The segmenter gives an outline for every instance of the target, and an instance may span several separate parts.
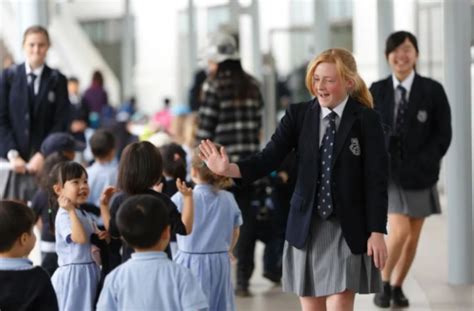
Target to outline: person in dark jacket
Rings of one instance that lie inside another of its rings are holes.
[[[421,231],[425,218],[433,214],[440,213],[439,197],[436,186],[439,176],[441,160],[446,153],[450,143],[452,134],[450,110],[447,97],[441,84],[431,79],[420,76],[415,70],[419,52],[416,38],[411,32],[399,31],[389,35],[386,44],[385,54],[392,71],[390,76],[373,84],[370,89],[374,99],[375,109],[380,112],[385,126],[391,161],[391,166],[388,190],[389,201],[388,212],[389,229],[388,240],[388,249],[389,257],[382,275],[385,290],[375,296],[374,303],[380,307],[389,307],[391,302],[394,307],[409,307],[409,302],[401,288],[414,258]]]
[[[0,80],[0,157],[10,160],[14,173],[10,174],[7,189],[4,196],[13,198],[26,200],[30,199],[35,190],[32,176],[40,170],[45,157],[40,152],[40,146],[43,141],[50,133],[67,131],[68,127],[70,108],[66,84],[66,78],[58,70],[52,69],[46,65],[45,60],[50,44],[49,34],[46,29],[40,26],[32,26],[25,31],[23,43],[26,59],[25,63],[17,66],[15,65],[3,71]]]
[[[353,310],[355,293],[368,293],[380,291],[382,286],[380,271],[384,267],[387,256],[384,235],[386,231],[387,206],[388,155],[385,148],[383,131],[379,116],[373,109],[372,98],[364,82],[358,74],[355,59],[348,50],[333,48],[323,52],[312,60],[308,66],[306,77],[306,87],[315,98],[307,102],[290,105],[270,141],[262,151],[236,163],[230,163],[225,148],[218,150],[210,140],[202,141],[200,145],[201,157],[210,169],[217,174],[241,179],[246,183],[267,175],[278,167],[291,151],[296,151],[296,176],[295,187],[290,203],[283,258],[283,291],[298,294],[303,310]]]

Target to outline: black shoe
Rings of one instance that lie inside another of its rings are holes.
[[[246,287],[238,286],[235,290],[235,295],[239,297],[250,297],[253,295],[249,292],[248,287]]]
[[[409,307],[409,301],[404,294],[401,287],[395,286],[394,285],[391,289],[391,294],[392,302],[394,307]]]
[[[390,282],[383,282],[383,287],[382,292],[376,294],[373,301],[375,305],[381,308],[389,308],[390,306],[391,292],[391,287],[389,283]]]
[[[276,274],[277,273],[268,272],[264,272],[262,276],[269,280],[273,282],[273,283],[280,284],[281,280],[281,276]]]

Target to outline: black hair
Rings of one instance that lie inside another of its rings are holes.
[[[131,195],[143,193],[158,183],[162,175],[162,157],[157,147],[147,141],[140,142],[136,142],[129,145],[124,149],[120,159],[118,177],[118,185],[120,189],[129,195]]]
[[[68,82],[71,82],[79,84],[79,81],[77,77],[73,76],[72,76],[68,78]]]
[[[97,70],[96,69],[93,73],[92,79],[92,83],[95,84],[100,85],[98,86],[103,86],[104,81],[103,76],[101,71]]]
[[[163,232],[169,224],[169,217],[167,207],[164,201],[153,195],[136,195],[130,197],[121,204],[118,210],[117,217],[117,227],[123,239],[133,248],[150,248],[158,243]]]
[[[35,223],[35,216],[32,210],[24,204],[17,201],[5,200],[0,200],[0,252],[5,252],[10,250],[13,246],[16,240],[24,233],[30,233]]]
[[[419,51],[416,37],[411,33],[406,31],[398,31],[393,33],[387,38],[386,42],[385,55],[388,60],[388,55],[392,52],[399,46],[407,39],[412,43],[418,55]]]
[[[180,178],[181,180],[185,180],[187,172],[186,170],[187,166],[186,161],[186,151],[178,144],[174,143],[170,143],[160,147],[160,152],[162,156],[163,162],[163,173],[175,179]],[[175,158],[175,154],[179,155],[177,159]]]
[[[68,181],[74,179],[81,178],[83,174],[87,177],[87,172],[84,167],[80,164],[76,162],[70,161],[64,161],[54,165],[50,173],[49,178],[50,180],[48,190],[49,208],[48,212],[49,216],[49,220],[51,231],[51,233],[54,233],[55,227],[55,218],[59,207],[57,200],[58,198],[53,188],[57,184],[61,184],[62,187]]]
[[[91,150],[94,156],[95,157],[101,159],[108,155],[111,151],[111,150],[115,149],[115,137],[111,131],[104,129],[97,129],[94,133],[90,139],[89,143],[90,143]]]
[[[230,98],[233,99],[244,100],[242,99],[255,98],[260,97],[260,93],[255,80],[243,70],[240,60],[226,60],[219,63],[215,76],[215,79],[219,80],[222,79],[228,79],[232,81],[233,85],[232,87],[226,86],[225,87],[229,93]]]

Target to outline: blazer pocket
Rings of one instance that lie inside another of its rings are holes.
[[[293,193],[293,195],[290,201],[290,207],[299,211],[303,211],[304,209],[304,205],[305,201],[304,198],[296,193]]]

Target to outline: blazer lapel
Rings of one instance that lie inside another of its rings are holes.
[[[382,115],[388,116],[386,117],[388,118],[384,120],[385,124],[389,126],[391,130],[392,129],[394,124],[394,115],[395,97],[393,85],[393,77],[389,75],[386,82],[383,103],[383,109],[385,109],[385,111]]]
[[[34,112],[35,116],[37,114],[39,107],[43,102],[45,100],[43,100],[47,95],[47,90],[49,90],[49,82],[50,78],[51,70],[48,66],[45,65],[43,71],[41,75],[40,88],[38,93],[35,99]]]
[[[336,133],[335,142],[335,147],[333,153],[333,157],[331,165],[333,167],[336,160],[338,156],[341,151],[345,141],[351,129],[356,118],[356,113],[358,109],[358,104],[349,97],[348,101],[344,109],[341,121],[338,129]]]
[[[29,112],[28,92],[22,90],[28,90],[28,86],[26,74],[25,64],[23,62],[17,69],[17,74],[19,75],[18,86],[12,84],[12,88],[17,86],[18,93],[19,98],[20,96],[19,102],[21,106],[23,106],[24,109]],[[9,91],[12,92],[12,90]]]
[[[413,83],[411,87],[408,103],[408,109],[407,116],[405,122],[405,127],[409,126],[412,121],[416,119],[415,116],[417,112],[419,103],[423,102],[423,94],[421,82],[421,77],[417,74],[415,74],[415,77]]]
[[[315,98],[311,107],[310,110],[311,115],[309,116],[309,120],[308,129],[302,129],[308,133],[316,133],[310,141],[311,141],[311,151],[313,154],[317,154],[318,160],[319,158],[319,147],[320,125],[320,118],[321,108],[316,98]]]

